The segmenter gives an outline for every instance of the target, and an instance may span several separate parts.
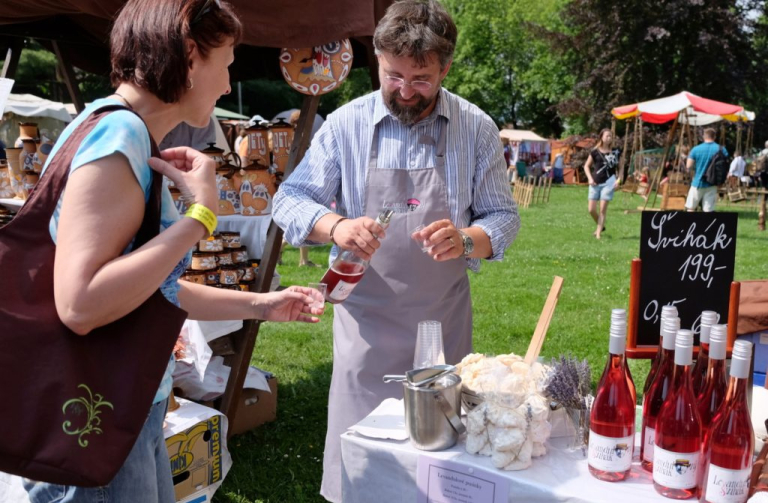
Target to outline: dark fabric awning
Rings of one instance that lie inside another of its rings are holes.
[[[301,48],[315,46],[345,38],[353,39],[354,67],[368,66],[368,48],[376,24],[393,0],[285,0],[276,1],[250,0],[228,0],[235,8],[244,26],[243,45],[237,49],[235,65],[231,68],[234,81],[260,77],[276,78],[280,76],[278,61],[279,49],[283,47]],[[37,38],[43,42],[56,40],[67,53],[74,66],[94,73],[107,74],[109,67],[108,38],[112,19],[125,0],[1,0],[0,5],[0,48],[10,43],[10,37],[26,37]]]

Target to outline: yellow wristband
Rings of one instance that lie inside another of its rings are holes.
[[[191,205],[185,214],[185,216],[195,219],[204,225],[210,235],[213,233],[217,225],[217,217],[211,210],[203,205],[195,203]]]

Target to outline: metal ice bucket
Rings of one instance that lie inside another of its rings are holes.
[[[461,379],[458,375],[450,373],[428,386],[419,387],[404,381],[403,385],[405,409],[405,423],[411,442],[418,450],[435,451],[447,449],[455,445],[460,435],[466,430],[459,417],[461,404]]]

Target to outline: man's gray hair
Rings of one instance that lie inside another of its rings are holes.
[[[452,59],[457,39],[457,29],[450,15],[437,0],[401,0],[391,5],[375,30],[373,41],[377,55],[386,52],[398,57],[411,57],[420,67],[427,66],[432,52],[438,57],[441,69],[445,69]]]

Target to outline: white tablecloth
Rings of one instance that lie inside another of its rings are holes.
[[[631,503],[666,502],[671,501],[655,492],[652,482],[652,474],[642,469],[637,458],[639,454],[639,434],[636,435],[635,457],[630,475],[627,480],[615,483],[600,481],[589,474],[587,460],[565,450],[566,438],[552,438],[548,443],[548,453],[543,457],[535,458],[531,467],[524,471],[503,472],[494,468],[490,457],[470,455],[466,452],[463,436],[455,447],[444,451],[432,452],[420,451],[412,447],[409,440],[403,441],[372,439],[350,431],[341,436],[343,502],[348,503],[363,503],[392,502],[413,503],[417,501],[417,466],[419,456],[431,456],[502,474],[510,480],[510,502],[542,503],[557,502],[580,503]],[[754,389],[759,393],[752,398],[759,403],[764,398],[763,390]],[[759,416],[753,409],[753,422],[758,421]],[[756,431],[760,431],[760,424],[755,424]]]
[[[271,215],[257,216],[227,215],[229,216],[219,216],[218,221],[217,232],[228,231],[240,232],[241,240],[241,245],[247,246],[249,257],[253,259],[261,259],[267,236],[267,232],[271,221]]]

